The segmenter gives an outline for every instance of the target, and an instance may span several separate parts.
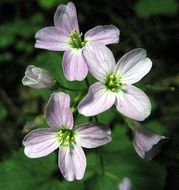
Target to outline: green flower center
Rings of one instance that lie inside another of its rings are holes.
[[[88,40],[83,40],[82,37],[83,34],[82,33],[78,34],[76,30],[72,30],[70,34],[70,38],[71,36],[69,43],[70,47],[74,48],[75,49],[80,49],[86,45],[87,41]]]
[[[117,75],[119,74],[113,73],[111,74],[107,77],[107,79],[105,84],[107,88],[107,89],[111,90],[113,92],[118,92],[121,88],[122,87],[121,76]]]
[[[60,129],[57,133],[57,138],[60,144],[60,146],[74,146],[72,145],[76,144],[75,137],[76,133],[72,130],[64,128],[62,129]]]

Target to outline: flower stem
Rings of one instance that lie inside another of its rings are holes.
[[[103,177],[105,173],[104,169],[104,165],[103,154],[103,149],[102,148],[98,148],[99,158],[100,158],[101,172],[101,173]]]
[[[83,91],[86,89],[76,89],[70,88],[60,84],[59,82],[55,81],[55,85],[50,89],[53,90],[59,90],[57,89],[61,88],[65,90],[72,91]]]

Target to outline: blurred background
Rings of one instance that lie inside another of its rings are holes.
[[[83,88],[85,82],[69,82],[64,79],[61,65],[62,53],[43,50],[34,48],[35,38],[35,33],[43,27],[53,25],[53,16],[58,5],[70,2],[66,0],[1,0],[0,3],[0,190],[48,190],[115,190],[125,175],[132,180],[132,190],[179,190],[179,129],[177,125],[179,120],[178,91],[177,87],[179,83],[178,55],[179,45],[179,11],[178,13],[179,2],[175,0],[129,0],[125,1],[111,0],[83,0],[73,1],[77,9],[79,23],[81,32],[85,33],[88,30],[98,25],[113,24],[119,28],[121,33],[119,44],[110,46],[117,60],[126,52],[138,47],[145,48],[153,63],[153,67],[151,71],[137,86],[143,89],[150,97],[152,104],[152,114],[142,124],[160,134],[170,137],[168,143],[164,144],[161,152],[151,161],[144,161],[135,153],[131,140],[131,135],[129,130],[119,115],[111,110],[99,115],[99,121],[109,124],[112,129],[113,138],[112,142],[104,146],[102,150],[105,174],[103,176],[101,172],[99,149],[89,150],[84,150],[87,156],[88,166],[83,180],[75,182],[68,182],[63,179],[58,169],[56,152],[46,157],[37,159],[30,159],[26,157],[23,152],[22,141],[23,137],[32,129],[36,127],[48,127],[42,121],[43,119],[44,107],[50,95],[51,90],[37,90],[26,87],[22,85],[21,81],[27,66],[32,64],[44,68],[50,72],[52,76],[68,87],[76,87]],[[75,123],[79,123],[89,120],[79,115]],[[73,97],[76,93],[65,91]],[[89,76],[91,82],[94,80]]]

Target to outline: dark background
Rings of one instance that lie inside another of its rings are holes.
[[[111,113],[115,117],[105,121],[112,125],[114,136],[118,133],[121,135],[122,143],[115,137],[117,142],[105,149],[111,149],[111,156],[106,155],[106,164],[109,160],[113,165],[108,167],[111,172],[118,165],[120,173],[116,175],[121,182],[122,177],[128,176],[132,179],[133,189],[144,190],[150,189],[179,190],[179,129],[177,125],[179,120],[178,91],[177,87],[179,83],[178,65],[179,49],[179,16],[178,9],[179,5],[178,1],[172,0],[128,0],[124,1],[114,0],[79,0],[74,2],[77,9],[79,23],[81,32],[85,33],[89,29],[98,25],[113,24],[119,28],[121,33],[119,44],[110,46],[117,60],[126,52],[138,47],[146,49],[149,57],[152,59],[153,65],[151,72],[137,85],[145,91],[149,96],[152,102],[153,107],[151,116],[146,120],[145,124],[157,132],[171,138],[164,146],[161,152],[151,163],[144,161],[137,157],[130,142],[130,136],[129,132],[126,128],[119,130],[114,127],[118,124],[124,125],[117,115],[109,112],[98,117],[103,121],[105,117],[110,118]],[[0,3],[0,162],[0,189],[5,190],[25,190],[30,188],[37,189],[74,189],[98,189],[113,188],[106,180],[94,173],[87,172],[83,181],[73,185],[63,181],[58,171],[55,155],[48,157],[31,161],[23,156],[21,142],[24,135],[33,127],[31,122],[28,126],[26,124],[33,121],[40,122],[39,115],[43,114],[44,106],[50,95],[50,91],[46,90],[36,90],[22,86],[21,81],[27,66],[31,64],[47,69],[54,77],[58,77],[69,86],[77,84],[83,86],[83,82],[66,82],[61,71],[61,61],[62,53],[56,52],[51,52],[34,48],[35,39],[34,37],[36,32],[43,27],[53,25],[53,15],[58,5],[69,1],[65,0],[1,0]],[[87,152],[90,168],[97,163],[95,156],[91,151]],[[116,146],[119,142],[121,160],[120,161],[115,157],[117,153],[112,147]],[[130,154],[126,153],[131,151],[134,156],[134,160],[130,160]],[[54,161],[54,166],[47,168],[45,167]],[[46,178],[48,174],[47,182],[43,182],[42,178]],[[125,171],[122,167],[131,169]],[[143,171],[140,170],[143,165]],[[57,67],[57,71],[53,70]]]

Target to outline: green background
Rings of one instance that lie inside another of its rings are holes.
[[[83,0],[73,1],[77,8],[78,18],[81,32],[85,33],[88,30],[98,25],[113,24],[119,28],[121,33],[119,44],[109,45],[117,60],[126,52],[138,47],[146,49],[153,63],[152,71],[136,85],[144,90],[150,98],[152,105],[152,114],[143,123],[143,125],[152,129],[156,132],[170,137],[168,143],[163,145],[162,151],[151,161],[145,161],[138,157],[133,147],[131,140],[131,134],[120,115],[112,109],[99,115],[98,120],[107,124],[112,128],[113,141],[107,145],[103,146],[102,152],[104,165],[105,176],[101,172],[99,149],[85,150],[88,165],[83,180],[72,182],[68,182],[63,179],[57,165],[57,151],[46,157],[37,159],[29,159],[23,154],[22,140],[26,133],[31,130],[31,126],[25,124],[35,121],[39,123],[39,127],[48,127],[40,124],[41,117],[44,112],[44,107],[50,95],[51,90],[37,90],[22,86],[21,81],[27,66],[31,64],[47,69],[51,74],[55,78],[66,86],[78,89],[86,89],[85,82],[68,82],[64,78],[61,66],[62,52],[52,52],[34,48],[35,39],[34,37],[36,32],[43,27],[53,25],[53,15],[58,5],[69,1],[65,0],[1,0],[0,5],[0,190],[58,190],[118,190],[118,184],[122,181],[123,177],[128,176],[132,182],[132,190],[179,190],[179,129],[177,126],[179,118],[178,93],[179,76],[178,73],[179,23],[178,2],[174,0],[129,0],[125,1],[113,0]],[[88,121],[89,118],[79,115],[75,124]],[[74,92],[64,91],[70,94],[72,98],[78,95],[78,91]],[[94,79],[89,75],[90,82],[93,83]]]

